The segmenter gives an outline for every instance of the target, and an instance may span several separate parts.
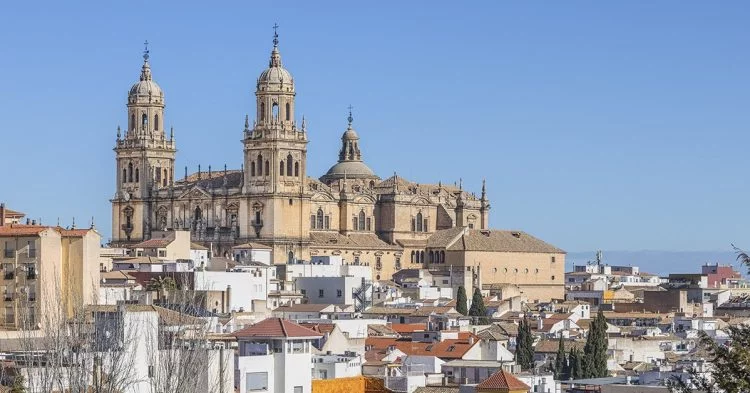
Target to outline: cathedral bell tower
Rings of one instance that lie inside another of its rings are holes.
[[[149,209],[151,196],[157,189],[172,185],[174,177],[175,143],[172,132],[166,137],[164,125],[164,93],[157,83],[153,81],[149,59],[149,52],[146,41],[140,78],[130,89],[127,100],[128,121],[124,134],[118,125],[115,151],[116,155],[116,192],[112,201],[113,215],[112,225],[113,242],[128,242],[148,239],[150,225],[149,220],[152,215]]]
[[[272,49],[268,66],[258,77],[256,87],[256,118],[252,126],[246,121],[243,140],[244,150],[244,182],[243,193],[248,196],[249,236],[274,244],[274,261],[284,261],[301,257],[301,245],[309,243],[309,210],[310,194],[307,190],[306,168],[307,136],[305,120],[298,128],[295,118],[295,88],[293,76],[283,67],[279,47],[278,35],[275,30]]]

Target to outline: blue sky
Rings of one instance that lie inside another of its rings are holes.
[[[335,162],[349,104],[354,106],[355,127],[361,136],[365,161],[383,178],[395,172],[416,182],[462,181],[466,189],[479,191],[484,176],[492,202],[492,227],[522,229],[569,251],[600,249],[727,250],[731,242],[750,247],[747,160],[750,90],[750,4],[744,1],[488,2],[264,2],[98,2],[15,2],[4,5],[0,34],[0,132],[2,136],[0,200],[48,223],[88,222],[93,215],[105,239],[111,234],[109,201],[114,189],[114,144],[116,127],[126,123],[125,98],[130,85],[138,79],[143,41],[149,39],[154,77],[166,92],[166,124],[173,125],[178,145],[177,173],[202,168],[239,167],[242,159],[241,133],[245,114],[253,109],[255,79],[268,62],[273,24],[278,21],[284,65],[296,76],[298,117],[306,116],[309,128],[308,174],[318,176]]]

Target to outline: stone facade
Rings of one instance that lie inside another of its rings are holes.
[[[118,128],[116,147],[117,192],[112,200],[112,244],[131,245],[151,238],[154,232],[164,230],[189,230],[193,241],[207,246],[211,244],[215,255],[229,255],[232,246],[252,241],[271,246],[273,263],[285,263],[309,259],[314,255],[342,255],[346,263],[370,264],[374,278],[388,278],[406,262],[405,255],[417,255],[416,263],[424,263],[426,240],[437,231],[454,227],[487,228],[490,205],[483,187],[480,198],[457,186],[414,183],[395,175],[383,180],[364,164],[359,137],[353,127],[353,119],[350,112],[347,128],[342,136],[338,162],[320,179],[309,177],[306,170],[308,131],[304,117],[299,124],[295,116],[295,80],[283,66],[276,35],[268,66],[259,76],[256,87],[256,116],[253,122],[246,116],[242,137],[245,164],[238,170],[200,171],[175,180],[174,165],[177,144],[171,131],[168,137],[163,127],[165,102],[164,94],[152,77],[147,51],[144,57],[140,80],[131,88],[128,98],[128,126],[123,136]]]

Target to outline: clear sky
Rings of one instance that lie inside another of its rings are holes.
[[[394,172],[413,181],[454,183],[463,177],[464,188],[478,192],[484,176],[492,202],[491,225],[496,228],[521,229],[569,251],[600,249],[725,250],[733,243],[750,247],[748,160],[750,113],[750,4],[746,1],[666,1],[466,2],[411,1],[343,2],[200,2],[172,1],[11,2],[4,5],[0,34],[1,201],[49,224],[69,225],[73,216],[83,226],[94,216],[105,240],[110,236],[110,199],[115,189],[114,145],[117,126],[126,124],[125,94],[139,76],[144,39],[150,42],[153,77],[166,92],[166,124],[174,126],[178,149],[176,173],[182,175],[185,167],[238,168],[242,161],[241,133],[246,112],[252,115],[254,82],[269,60],[273,23],[278,22],[283,62],[296,78],[298,117],[307,116],[309,132],[308,175],[321,176],[335,160],[351,103],[366,162],[384,179]]]

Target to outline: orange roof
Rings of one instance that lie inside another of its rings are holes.
[[[236,332],[234,336],[238,338],[254,338],[252,337],[265,338],[318,338],[322,336],[321,334],[305,327],[299,325],[290,321],[279,318],[268,318],[253,325]]]
[[[365,345],[375,350],[384,350],[392,346],[408,355],[415,356],[433,356],[446,359],[461,359],[469,349],[480,341],[475,339],[472,345],[468,339],[446,339],[436,342],[416,342],[406,339],[401,339],[381,337],[367,337]]]
[[[49,227],[44,226],[13,224],[7,225],[0,226],[0,236],[24,236],[37,235],[41,232],[49,228]]]
[[[21,218],[25,216],[25,215],[26,214],[6,208],[5,209],[5,213],[6,217]]]
[[[169,238],[161,238],[157,239],[150,239],[134,245],[132,248],[158,248],[165,247],[171,243],[172,243],[173,239]]]
[[[318,323],[313,323],[306,322],[298,324],[303,327],[304,327],[316,332],[324,334],[328,334],[332,332],[335,328],[335,324],[331,323],[330,324]]]
[[[485,380],[477,385],[476,386],[477,389],[493,389],[513,391],[527,391],[531,388],[512,374],[502,369],[500,369]]]
[[[398,333],[411,333],[417,331],[423,331],[427,329],[427,323],[408,323],[410,324],[405,323],[401,324],[402,323],[395,323],[390,325],[391,329]]]

